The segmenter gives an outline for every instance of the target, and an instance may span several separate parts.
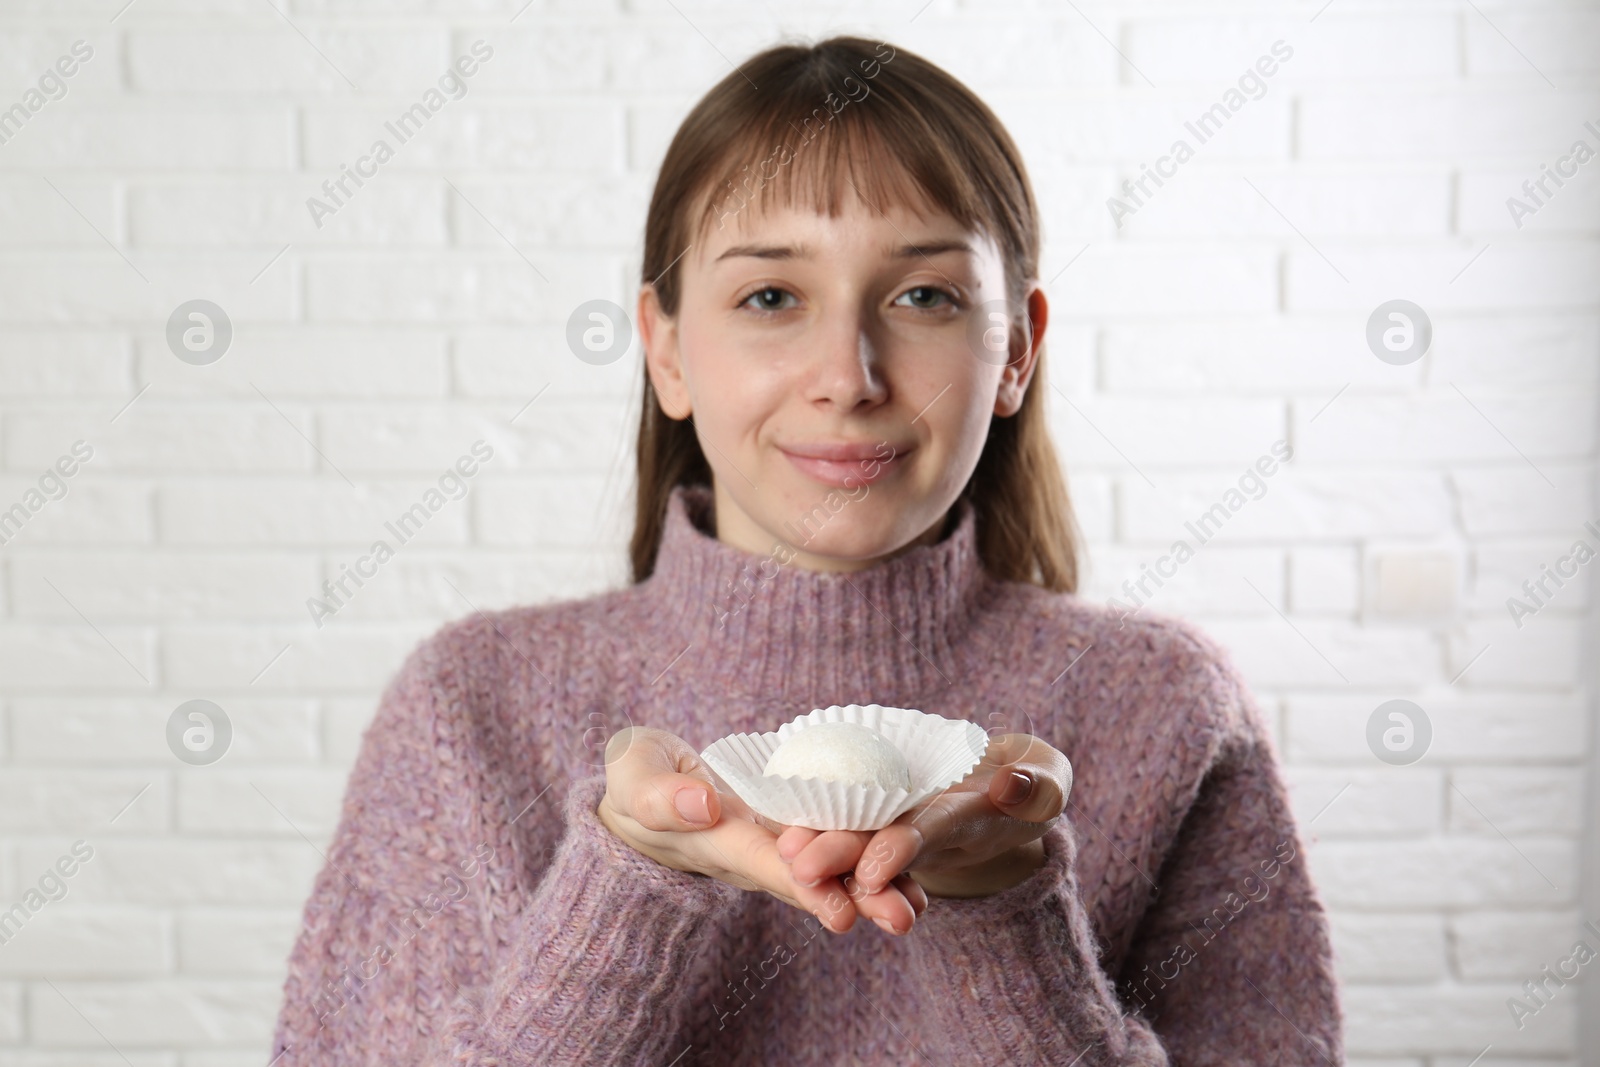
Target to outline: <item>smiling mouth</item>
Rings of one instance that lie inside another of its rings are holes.
[[[901,467],[914,446],[898,448],[885,442],[867,444],[809,444],[778,448],[792,465],[812,479],[831,486],[849,488],[876,483]]]

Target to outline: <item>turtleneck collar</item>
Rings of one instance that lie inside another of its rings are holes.
[[[750,693],[848,703],[861,699],[862,687],[870,678],[887,687],[884,695],[930,693],[958,682],[955,650],[963,642],[986,576],[976,550],[975,514],[965,500],[956,503],[955,528],[937,542],[914,547],[893,558],[851,573],[816,572],[782,561],[786,556],[750,553],[717,540],[712,531],[712,494],[709,486],[677,486],[671,493],[655,570],[639,587],[648,621],[660,648],[682,656],[691,670],[713,672]]]

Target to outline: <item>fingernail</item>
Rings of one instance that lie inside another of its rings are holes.
[[[898,936],[898,933],[893,926],[885,918],[877,917],[873,920],[882,930],[891,935]]]
[[[797,878],[795,878],[796,884],[806,888],[816,887],[822,879],[818,878],[808,881],[802,881]]]
[[[999,803],[1010,806],[1023,802],[1030,795],[1033,785],[1032,777],[1019,771],[1011,771],[1001,792]]]
[[[704,791],[690,786],[678,791],[674,797],[674,806],[681,816],[691,824],[705,824],[710,822],[710,818],[708,800]]]

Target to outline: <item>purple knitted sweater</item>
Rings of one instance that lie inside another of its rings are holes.
[[[1224,652],[1185,623],[1145,616],[1126,622],[1078,598],[990,577],[976,555],[974,516],[963,504],[947,537],[848,576],[778,568],[712,537],[708,489],[675,490],[655,572],[646,582],[591,598],[464,618],[419,645],[386,690],[353,769],[338,826],[293,950],[274,1045],[275,1066],[465,1064],[507,1067],[750,1065],[1329,1065],[1342,1063],[1341,1015],[1325,917],[1262,718]],[[872,702],[969,718],[993,732],[1033,732],[1069,756],[1076,778],[1066,816],[1045,836],[1045,865],[1020,885],[983,899],[933,899],[908,936],[893,938],[866,922],[839,936],[770,896],[661,866],[624,845],[598,821],[603,736],[626,721],[672,730],[698,749],[730,731],[762,732],[818,706]]]

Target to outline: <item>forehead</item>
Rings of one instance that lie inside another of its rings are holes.
[[[852,191],[840,203],[840,214],[831,217],[819,206],[751,202],[735,216],[725,217],[723,226],[712,225],[697,246],[695,260],[706,269],[753,259],[782,260],[823,258],[836,251],[846,250],[852,255],[878,255],[891,260],[907,260],[951,252],[962,252],[981,258],[998,255],[993,241],[980,231],[967,229],[953,215],[925,201],[910,203],[867,204]]]

